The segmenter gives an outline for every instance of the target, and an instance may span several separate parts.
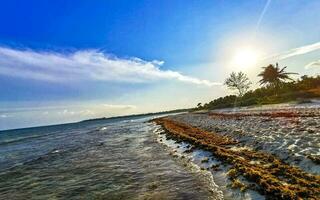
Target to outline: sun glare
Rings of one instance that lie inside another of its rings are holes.
[[[233,66],[238,68],[243,69],[254,66],[257,64],[259,56],[259,53],[256,51],[252,49],[248,48],[244,48],[239,50],[235,53],[235,54],[233,58],[232,63]]]

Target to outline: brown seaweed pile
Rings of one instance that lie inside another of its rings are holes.
[[[193,127],[183,123],[166,118],[159,118],[152,120],[161,126],[166,130],[170,136],[178,140],[183,140],[195,145],[196,146],[212,152],[214,156],[222,162],[230,164],[232,167],[228,174],[233,183],[233,187],[238,187],[244,190],[248,188],[259,192],[264,195],[269,199],[320,199],[320,176],[307,173],[296,167],[289,165],[272,155],[259,151],[255,151],[244,148],[232,148],[238,143],[231,138],[222,136],[218,134]],[[251,183],[246,185],[240,182],[238,178],[241,176]]]
[[[255,117],[262,117],[277,118],[281,117],[285,118],[289,118],[308,117],[313,117],[320,116],[316,113],[312,112],[299,112],[295,111],[279,110],[280,111],[266,112],[260,112],[242,113],[228,113],[214,112],[210,112],[209,115],[210,116],[214,117],[227,118],[227,119],[232,118],[237,118],[248,117],[252,116]]]

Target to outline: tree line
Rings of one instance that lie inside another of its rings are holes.
[[[271,64],[263,68],[262,72],[257,75],[262,78],[259,81],[260,87],[254,90],[249,90],[252,83],[244,72],[240,72],[236,73],[232,72],[224,83],[229,89],[237,92],[237,95],[230,95],[218,98],[208,103],[202,104],[199,102],[196,109],[210,109],[225,108],[239,106],[245,106],[267,104],[280,103],[299,100],[304,103],[307,99],[320,97],[320,76],[318,75],[313,77],[304,75],[295,80],[289,76],[293,75],[297,75],[297,73],[290,72],[286,72],[286,67],[280,68],[277,62],[275,65]]]

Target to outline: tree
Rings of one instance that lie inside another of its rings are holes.
[[[298,80],[297,84],[299,88],[299,89],[304,90],[306,90],[314,88],[320,87],[320,77],[319,75],[315,77],[311,77],[310,75],[310,77],[306,75],[302,75],[304,76],[301,76],[301,80]]]
[[[241,97],[247,92],[250,87],[251,83],[252,84],[247,76],[247,75],[242,72],[237,72],[239,73],[232,72],[228,78],[226,79],[224,84],[230,89],[233,90],[237,90],[240,97]]]
[[[275,67],[273,64],[268,65],[267,67],[263,67],[264,70],[258,75],[262,77],[263,78],[259,81],[261,85],[262,85],[266,84],[274,87],[275,88],[279,88],[280,84],[286,81],[287,80],[292,80],[293,82],[293,79],[292,79],[288,76],[292,74],[296,74],[298,73],[285,72],[286,66],[281,69],[280,68],[278,64],[277,62]]]

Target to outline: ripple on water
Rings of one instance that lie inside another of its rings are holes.
[[[88,125],[84,123],[73,128],[61,126],[59,134],[38,138],[33,141],[28,141],[31,146],[26,145],[22,148],[16,148],[12,151],[6,150],[8,154],[12,155],[24,150],[33,153],[32,148],[38,149],[42,148],[43,151],[35,151],[38,158],[6,170],[0,173],[0,199],[77,199],[81,198],[90,199],[173,199],[218,199],[213,192],[210,177],[199,169],[193,171],[187,170],[183,163],[170,156],[163,146],[156,141],[153,131],[156,126],[137,120],[103,124],[99,122],[96,126],[93,122]],[[108,127],[103,130],[105,134],[100,131],[104,127]],[[46,130],[39,128],[40,133]]]

